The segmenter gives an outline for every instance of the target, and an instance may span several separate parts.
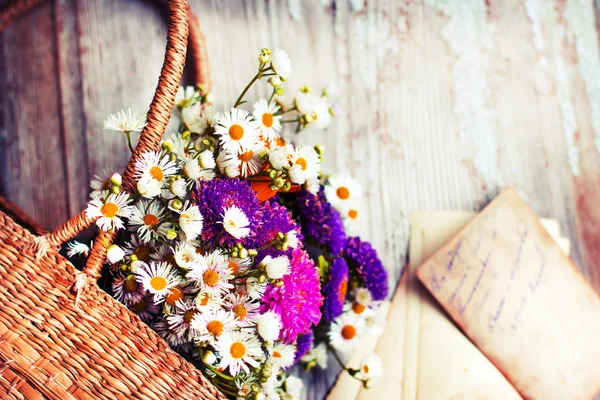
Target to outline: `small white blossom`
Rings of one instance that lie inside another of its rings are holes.
[[[140,131],[146,126],[146,115],[143,113],[133,113],[130,107],[127,111],[122,110],[115,114],[111,114],[104,122],[104,129],[106,130],[119,131],[125,133]]]

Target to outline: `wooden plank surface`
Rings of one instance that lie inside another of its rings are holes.
[[[407,216],[416,209],[480,210],[504,185],[515,185],[540,216],[556,218],[573,244],[572,257],[596,289],[600,290],[600,63],[596,13],[593,0],[468,0],[462,1],[426,0],[192,0],[208,41],[217,106],[228,107],[251,76],[258,49],[265,46],[286,48],[293,60],[294,72],[288,86],[293,89],[308,83],[317,88],[336,83],[344,111],[327,133],[306,132],[300,141],[324,144],[327,150],[325,167],[329,171],[348,170],[365,184],[366,194],[361,232],[374,243],[390,271],[390,283],[395,284],[405,263],[409,228]],[[0,193],[22,206],[47,228],[53,228],[84,207],[89,179],[104,168],[122,169],[128,156],[122,136],[102,130],[102,121],[108,114],[127,107],[142,111],[149,106],[162,62],[166,32],[165,15],[151,2],[140,0],[57,0],[36,9],[0,36]],[[335,377],[335,368],[327,375],[311,373],[310,399],[320,399]],[[251,90],[251,100],[267,93],[263,90]]]

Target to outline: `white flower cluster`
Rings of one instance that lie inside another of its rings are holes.
[[[327,199],[335,209],[339,212],[343,219],[346,230],[350,233],[356,232],[357,228],[357,224],[360,214],[360,202],[362,195],[362,189],[359,182],[347,175],[342,176],[330,176],[324,186],[324,188]]]

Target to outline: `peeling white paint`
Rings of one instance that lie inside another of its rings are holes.
[[[473,165],[486,185],[489,197],[494,197],[503,180],[498,168],[498,147],[496,137],[496,128],[497,124],[495,112],[489,104],[489,92],[486,76],[490,62],[490,55],[494,42],[494,30],[492,25],[488,23],[486,6],[484,0],[425,0],[428,6],[446,15],[450,19],[442,30],[442,36],[449,46],[452,52],[457,58],[453,73],[455,106],[454,110],[460,124],[460,139],[473,153]]]
[[[393,32],[393,28],[383,12],[376,10],[372,10],[356,16],[354,21],[354,38],[356,46],[356,61],[358,65],[356,69],[361,77],[367,89],[375,89],[378,84],[378,70],[384,66],[385,58],[390,53],[395,55],[398,51],[398,38]]]
[[[288,11],[291,18],[295,21],[302,21],[302,0],[288,0]]]
[[[548,60],[544,52],[546,46],[542,28],[542,22],[549,11],[548,7],[552,7],[551,3],[547,1],[537,0],[525,0],[525,7],[526,13],[532,23],[532,27],[533,41],[535,48],[539,54],[539,61],[542,67],[546,70],[549,66]]]
[[[598,37],[595,25],[595,12],[592,0],[570,0],[566,3],[564,17],[567,22],[567,39],[576,46],[578,69],[585,84],[586,91],[591,112],[591,124],[594,131],[594,143],[597,151],[600,153],[600,51],[598,43]]]

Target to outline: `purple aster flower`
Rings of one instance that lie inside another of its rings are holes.
[[[259,248],[268,244],[273,241],[279,232],[285,234],[293,230],[296,232],[300,247],[303,241],[300,228],[293,218],[290,212],[282,205],[272,202],[264,202],[262,205],[262,218],[263,222],[259,227],[252,240],[247,241],[247,248]],[[291,255],[291,248],[286,254]]]
[[[350,237],[347,242],[343,254],[348,261],[351,268],[354,268],[363,281],[366,287],[371,293],[373,299],[379,301],[385,299],[388,293],[388,286],[387,273],[382,264],[375,249],[373,249],[370,243],[361,241],[359,237]]]
[[[296,363],[305,355],[309,352],[313,344],[314,340],[314,334],[311,329],[307,334],[302,335],[298,337],[296,345],[297,349],[294,361]]]
[[[302,217],[302,227],[306,236],[312,236],[318,243],[328,246],[335,256],[343,249],[346,239],[346,235],[341,218],[338,212],[332,208],[331,204],[327,200],[322,185],[317,195],[315,195],[304,189],[298,192],[297,200],[297,204]]]
[[[229,178],[217,178],[200,182],[194,193],[194,198],[204,218],[204,226],[201,240],[209,241],[212,246],[231,247],[238,242],[244,244],[249,241],[255,240],[256,233],[260,227],[263,219],[261,205],[256,197],[256,193],[251,188],[248,182]],[[233,206],[239,208],[248,219],[250,232],[248,236],[241,239],[237,239],[225,231],[222,223],[225,210]]]
[[[272,285],[268,286],[262,298],[261,314],[271,309],[280,315],[282,322],[281,339],[288,344],[295,343],[299,335],[310,333],[311,324],[318,324],[321,318],[321,307],[323,303],[323,297],[321,293],[319,274],[313,262],[305,251],[297,249],[292,252],[291,263],[291,272],[282,278],[283,285],[279,287]]]
[[[348,278],[348,266],[344,258],[340,257],[334,259],[330,269],[329,277],[329,281],[323,288],[324,299],[323,314],[327,321],[332,321],[340,315],[342,314],[344,302],[347,294]]]

